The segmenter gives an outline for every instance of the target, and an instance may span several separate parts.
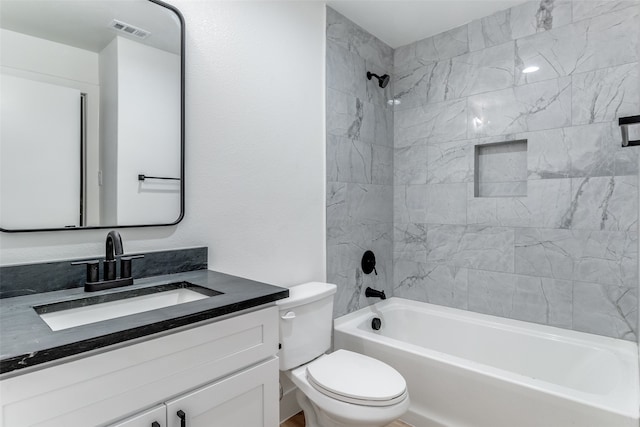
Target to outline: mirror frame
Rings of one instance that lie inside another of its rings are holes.
[[[0,226],[0,232],[13,233],[36,232],[59,231],[70,231],[123,228],[132,228],[172,226],[181,222],[185,214],[185,23],[184,18],[180,11],[174,6],[166,3],[160,0],[146,0],[162,7],[168,9],[176,15],[180,23],[180,46],[181,50],[180,67],[180,213],[177,219],[173,223],[157,224],[119,225],[108,225],[73,227],[49,228],[19,229],[6,229]]]

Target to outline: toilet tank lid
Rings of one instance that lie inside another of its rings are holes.
[[[337,286],[333,284],[320,282],[309,282],[303,284],[297,285],[289,288],[289,297],[287,298],[276,301],[279,310],[286,310],[290,308],[310,303],[321,299],[336,293]]]

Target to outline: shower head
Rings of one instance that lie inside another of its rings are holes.
[[[367,72],[367,76],[368,80],[371,80],[372,76],[378,79],[379,86],[384,89],[388,84],[390,80],[390,76],[387,74],[380,76],[370,72]]]

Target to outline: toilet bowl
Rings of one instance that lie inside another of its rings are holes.
[[[405,380],[397,371],[385,363],[364,355],[345,350],[324,354],[330,347],[332,324],[333,302],[336,286],[331,284],[312,282],[290,288],[290,298],[278,301],[280,316],[280,368],[298,388],[296,397],[305,414],[306,427],[339,427],[356,426],[381,427],[402,416],[408,409],[410,403]]]

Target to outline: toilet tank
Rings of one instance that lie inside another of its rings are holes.
[[[290,297],[277,301],[280,318],[279,322],[280,342],[279,358],[280,370],[288,370],[310,361],[321,355],[330,348],[333,323],[333,298],[337,288],[334,284],[311,282],[289,288]]]

